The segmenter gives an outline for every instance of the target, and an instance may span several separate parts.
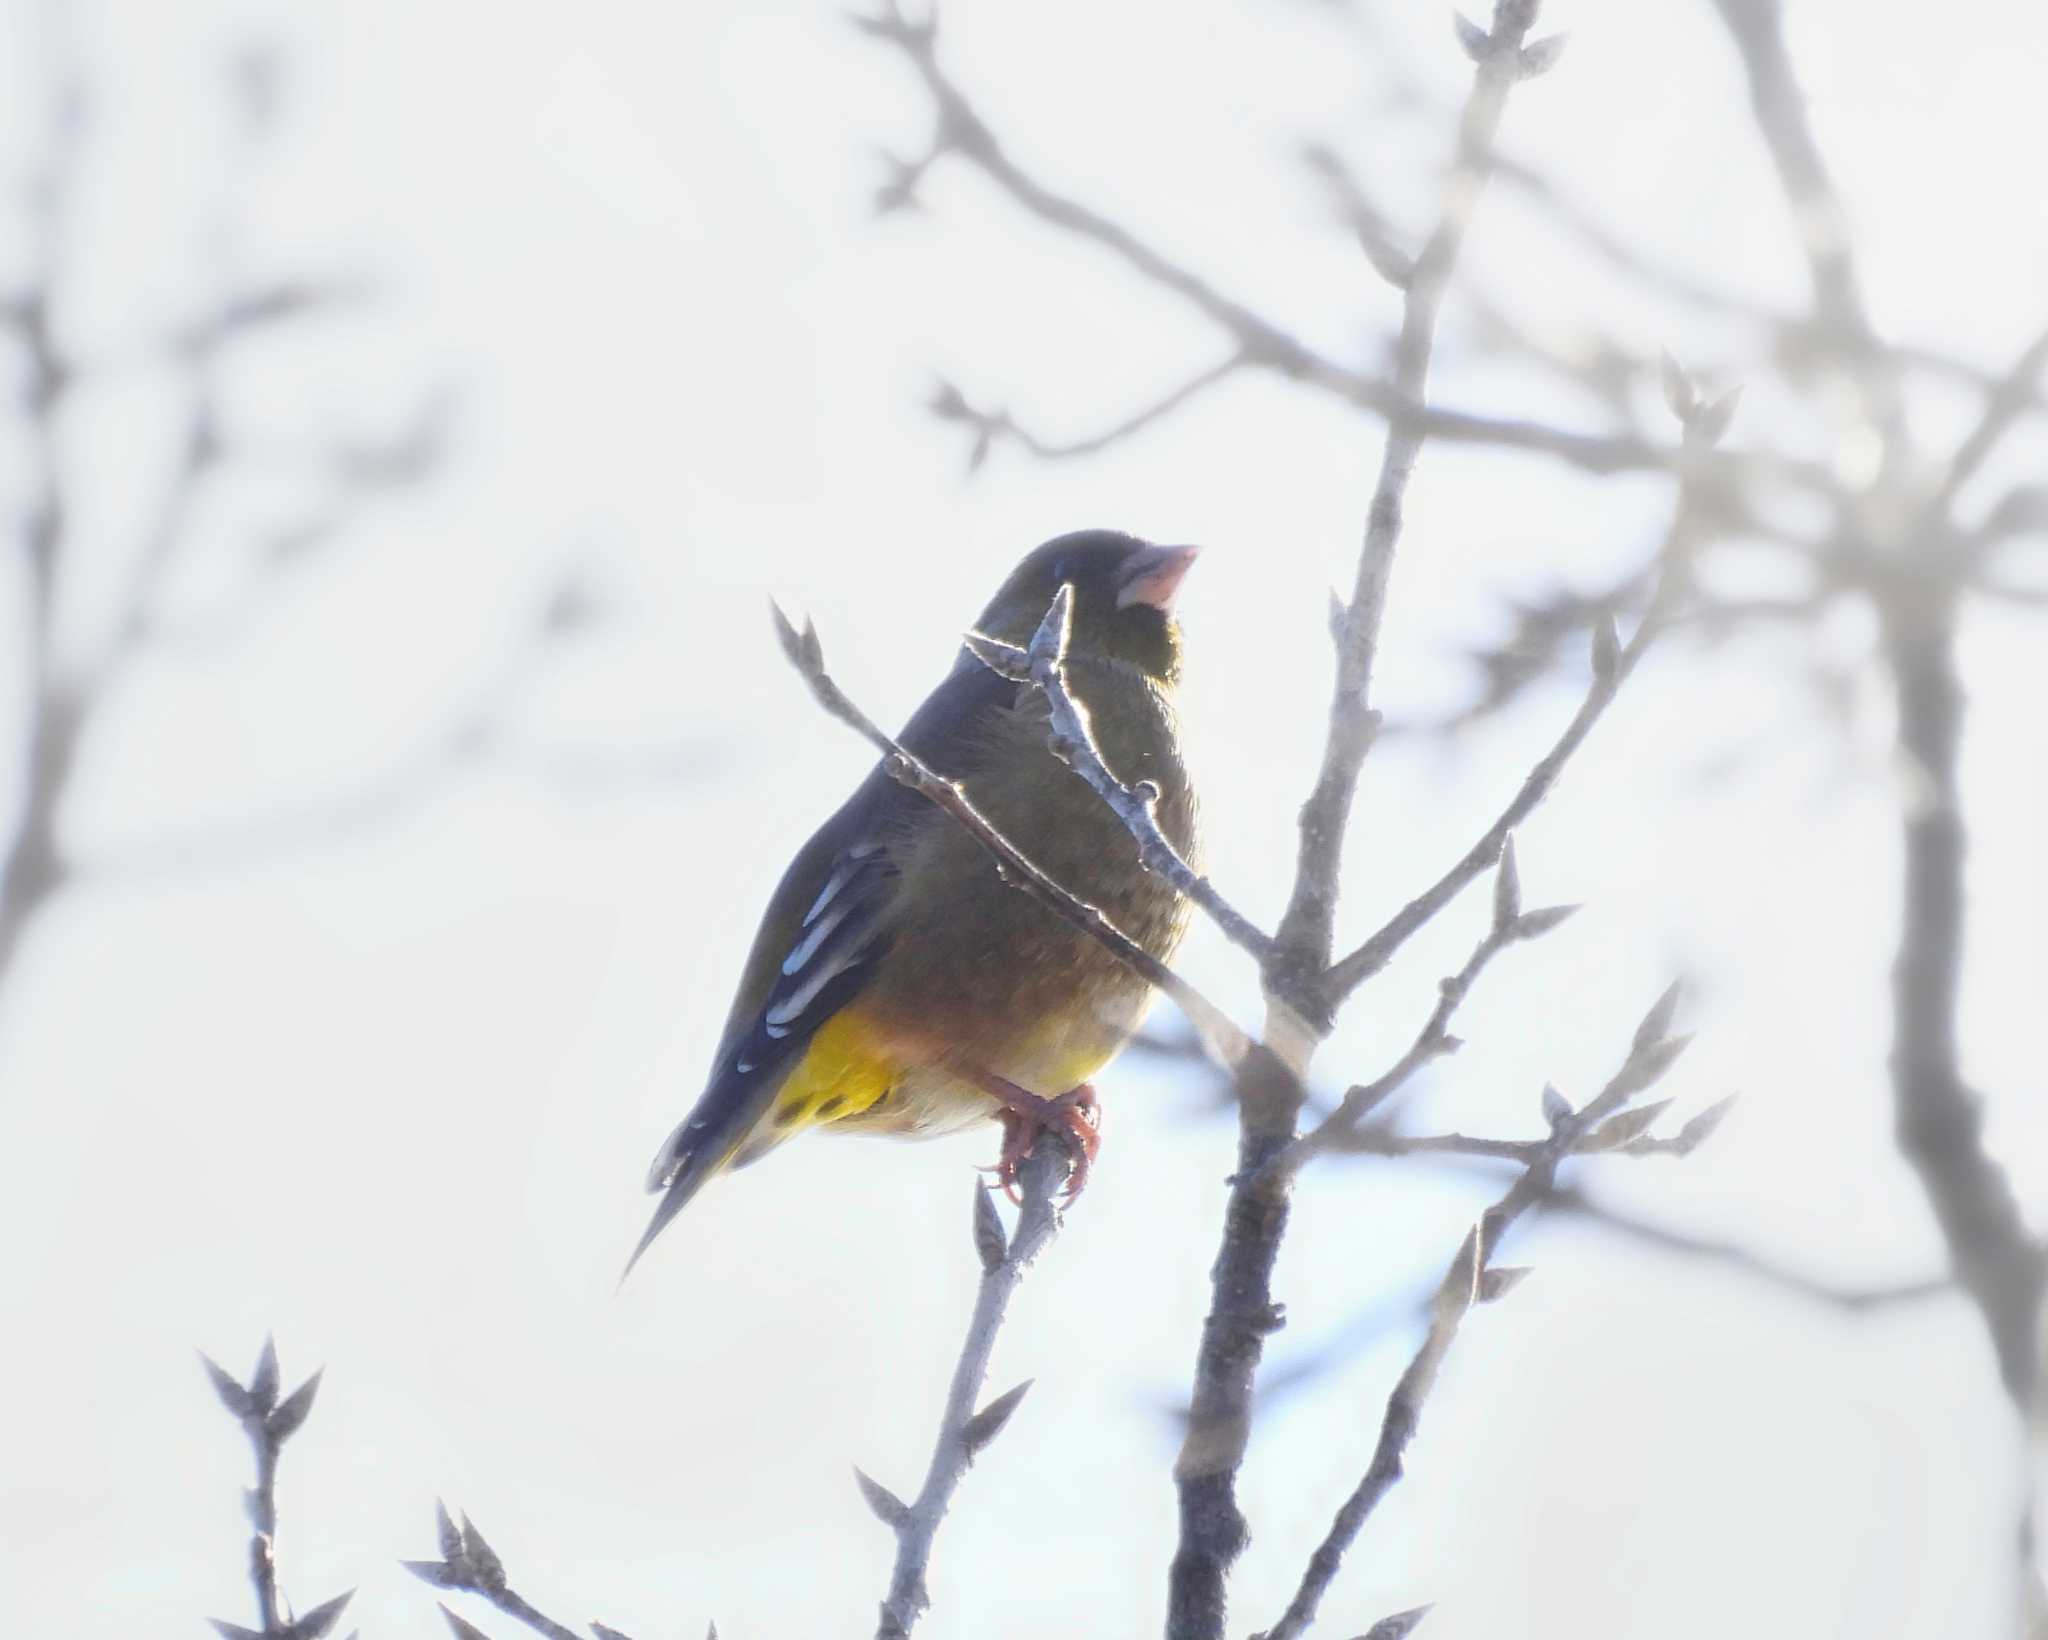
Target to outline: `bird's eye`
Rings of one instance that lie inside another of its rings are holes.
[[[1052,570],[1052,580],[1055,587],[1065,583],[1070,577],[1072,569],[1072,561],[1068,559],[1061,559],[1054,564]]]

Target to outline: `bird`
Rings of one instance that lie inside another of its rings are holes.
[[[1070,1195],[1094,1156],[1100,1115],[1090,1080],[1134,1033],[1151,1000],[1149,983],[1101,944],[1000,876],[993,858],[958,820],[877,766],[798,851],[771,897],[748,956],[701,1096],[659,1149],[646,1182],[661,1199],[626,1271],[713,1176],[753,1163],[803,1130],[929,1137],[998,1118],[1005,1135],[997,1171],[1006,1187],[1044,1125],[1059,1125],[1078,1141]],[[1055,537],[1024,557],[976,619],[978,634],[1025,646],[1063,585],[1072,590],[1065,677],[1109,770],[1127,786],[1152,783],[1157,824],[1184,860],[1198,861],[1197,799],[1182,757],[1176,702],[1183,646],[1173,602],[1198,549],[1156,545],[1116,530],[1092,529]],[[952,669],[908,720],[898,744],[937,773],[959,783],[974,806],[1032,861],[1163,963],[1188,929],[1189,903],[1167,879],[1145,872],[1126,826],[1048,743],[1049,708],[1042,691],[993,670],[963,644]]]

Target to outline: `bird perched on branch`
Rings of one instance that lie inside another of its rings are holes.
[[[911,1136],[938,1135],[996,1116],[1006,1134],[997,1170],[1007,1184],[1042,1126],[1059,1125],[1080,1141],[1074,1190],[1095,1150],[1097,1112],[1088,1079],[1124,1045],[1150,1001],[1147,982],[1054,911],[1003,881],[989,852],[954,818],[877,767],[798,853],[771,898],[742,975],[704,1093],[657,1153],[648,1187],[663,1196],[633,1261],[716,1173],[748,1164],[805,1128]],[[1056,538],[1026,556],[978,618],[981,634],[1025,646],[1063,584],[1073,600],[1065,670],[1068,692],[1086,709],[1104,764],[1125,784],[1154,783],[1158,824],[1184,859],[1196,848],[1196,802],[1180,756],[1173,694],[1180,674],[1180,636],[1171,605],[1195,549],[1154,546],[1115,531],[1088,531]],[[1120,820],[1048,744],[1048,704],[1036,687],[1001,676],[963,647],[955,666],[908,722],[899,744],[937,773],[960,783],[978,810],[1032,861],[1163,961],[1186,930],[1188,906],[1171,884],[1142,870],[1136,845]]]

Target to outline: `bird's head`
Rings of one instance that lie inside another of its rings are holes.
[[[1089,530],[1054,538],[1031,552],[1009,576],[976,623],[979,631],[1016,645],[1028,644],[1062,583],[1074,589],[1069,653],[1123,661],[1168,684],[1176,680],[1180,667],[1180,634],[1171,612],[1176,589],[1198,553],[1192,546],[1161,547],[1113,530]]]

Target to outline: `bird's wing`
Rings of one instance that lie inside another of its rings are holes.
[[[773,894],[745,967],[703,1095],[656,1153],[647,1188],[664,1196],[632,1259],[636,1260],[711,1176],[732,1159],[768,1111],[780,1086],[800,1062],[816,1031],[863,988],[894,935],[892,912],[899,875],[895,854],[908,830],[932,811],[927,801],[877,768],[801,849]],[[957,778],[974,754],[977,720],[1014,702],[1019,688],[963,651],[960,663],[921,706],[899,737],[903,747],[940,772]]]

